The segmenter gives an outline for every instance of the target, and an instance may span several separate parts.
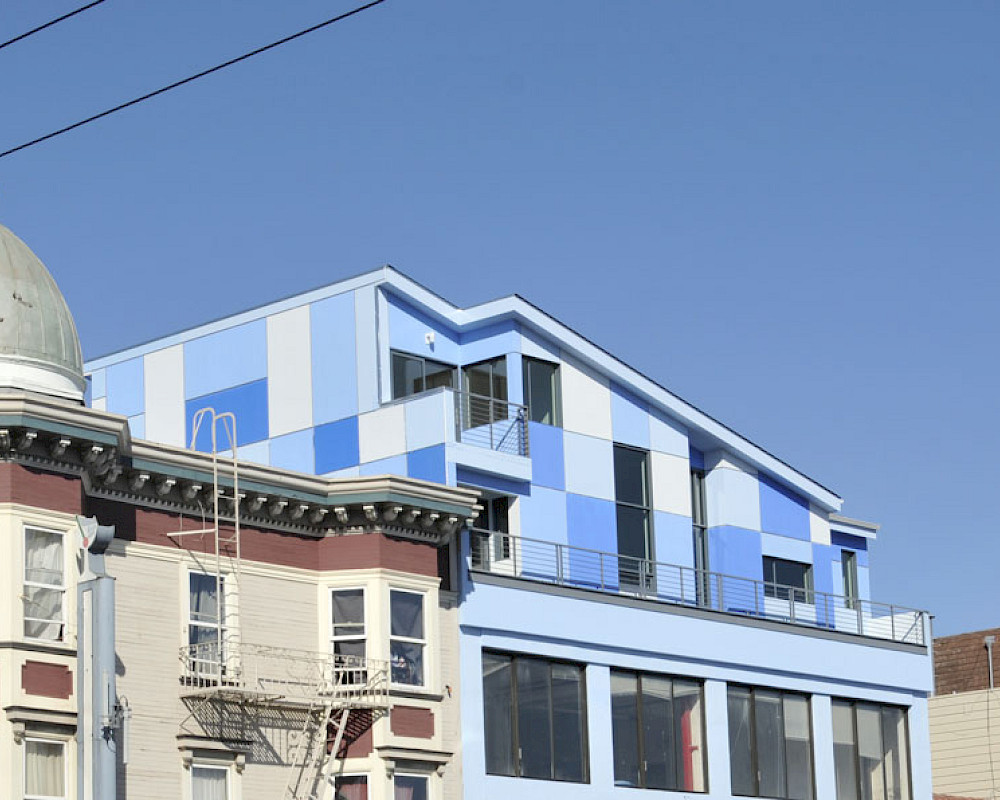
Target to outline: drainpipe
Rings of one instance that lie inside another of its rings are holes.
[[[81,567],[77,585],[77,676],[78,738],[77,797],[81,800],[115,800],[117,792],[117,745],[114,731],[118,726],[119,709],[116,688],[115,655],[115,580],[105,573],[104,554],[114,537],[115,526],[100,526],[95,518],[78,517],[79,539],[78,563]]]
[[[995,638],[993,635],[984,636],[984,643],[988,652],[989,674],[989,688],[994,690],[993,646],[995,642]]]

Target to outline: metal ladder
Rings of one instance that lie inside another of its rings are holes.
[[[285,792],[285,800],[322,800],[343,738],[350,712],[349,708],[340,709],[340,716],[332,750],[327,754],[327,731],[336,709],[335,692],[330,692],[324,700],[315,702],[309,708],[290,760],[292,771]]]

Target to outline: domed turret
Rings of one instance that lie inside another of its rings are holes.
[[[84,385],[81,350],[74,322],[64,298],[46,267],[18,236],[0,224],[0,390],[11,388],[49,394],[82,402]]]

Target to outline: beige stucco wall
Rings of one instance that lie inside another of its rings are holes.
[[[966,797],[1000,799],[1000,689],[994,689],[931,697],[928,704],[932,755],[933,792]]]

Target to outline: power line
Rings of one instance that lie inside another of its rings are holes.
[[[2,49],[61,22],[87,10],[106,1],[104,0],[93,0],[95,1],[78,8],[35,28],[6,41],[0,44],[0,49]]]
[[[163,87],[40,137],[34,139],[0,153],[1,158],[41,143],[135,105],[221,70],[328,26],[346,19],[385,2],[385,0],[373,0],[365,4],[256,49]]]

